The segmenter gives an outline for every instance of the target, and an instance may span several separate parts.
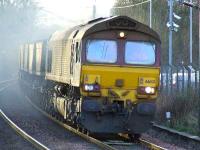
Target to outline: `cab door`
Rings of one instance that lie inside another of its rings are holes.
[[[71,82],[73,86],[79,86],[80,80],[80,75],[81,63],[79,62],[81,62],[80,58],[81,60],[80,54],[81,56],[81,48],[80,48],[81,46],[79,41],[73,41],[73,43],[71,49],[71,59],[70,70],[71,78]]]

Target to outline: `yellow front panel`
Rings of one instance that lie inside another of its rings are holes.
[[[127,100],[129,99],[133,101],[137,101],[137,90],[138,86],[148,86],[158,88],[159,84],[159,79],[160,69],[155,67],[130,67],[122,66],[124,67],[118,66],[104,65],[84,65],[82,66],[81,79],[81,85],[88,84],[98,83],[100,85],[101,89],[100,94],[99,96],[106,97],[115,97],[115,99],[123,100]],[[82,88],[81,87],[81,92],[83,96],[95,96],[95,93],[89,92],[84,92]],[[154,95],[148,96],[149,99],[154,99],[157,97],[157,93]],[[118,80],[121,83],[117,84]]]

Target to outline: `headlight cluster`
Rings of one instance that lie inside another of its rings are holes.
[[[154,94],[155,92],[155,88],[149,87],[145,87],[145,92],[148,94]]]
[[[156,91],[154,87],[138,87],[138,91],[137,89],[138,94],[143,94],[141,95],[148,94],[150,95],[153,94],[151,95],[155,94],[155,90]]]
[[[96,84],[85,84],[83,87],[84,91],[89,91],[90,92],[94,91],[95,92],[100,91],[100,85]]]

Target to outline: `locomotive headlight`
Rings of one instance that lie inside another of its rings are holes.
[[[138,87],[138,94],[143,94],[141,95],[148,94],[155,94],[155,88],[153,87]]]
[[[125,39],[127,35],[124,31],[120,31],[119,33],[118,31],[118,38],[123,39]]]
[[[119,34],[120,38],[124,38],[125,37],[125,33],[124,32],[120,32]]]
[[[145,90],[146,93],[149,94],[151,93],[152,88],[150,87],[146,87]]]
[[[93,91],[94,87],[93,89],[93,85],[85,85],[84,87],[85,91]]]
[[[155,92],[155,88],[151,87],[145,87],[145,90],[146,94],[154,94]]]
[[[95,91],[99,91],[100,90],[100,86],[97,84],[85,84],[83,87],[85,92],[86,91],[92,91],[90,92]]]

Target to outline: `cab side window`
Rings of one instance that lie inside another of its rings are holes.
[[[72,76],[73,72],[74,60],[74,44],[72,44],[71,47],[71,56],[70,69],[70,73]]]
[[[76,54],[76,58],[75,59],[76,63],[80,62],[80,47],[78,42],[76,42],[75,48]]]
[[[51,72],[52,64],[52,51],[50,50],[48,50],[47,57],[47,72],[50,73]]]

